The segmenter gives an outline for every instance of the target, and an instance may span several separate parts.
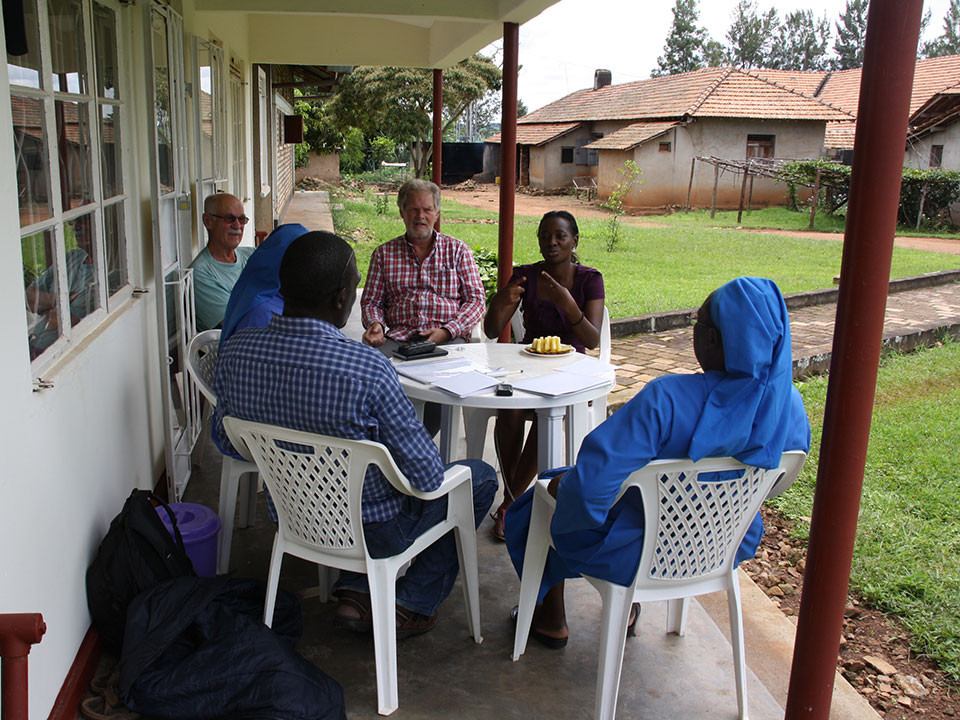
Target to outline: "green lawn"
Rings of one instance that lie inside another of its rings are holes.
[[[880,369],[850,586],[879,608],[901,616],[919,650],[938,660],[942,668],[960,680],[960,475],[957,470],[958,446],[960,435],[960,343],[948,342],[944,346],[906,355],[893,355],[884,360]],[[796,520],[802,533],[809,527],[801,518],[810,517],[817,467],[827,380],[826,376],[800,384],[813,432],[813,446],[801,477],[789,492],[771,503]]]
[[[735,276],[758,275],[772,278],[785,293],[829,288],[840,268],[842,244],[831,240],[814,240],[773,235],[744,233],[729,229],[675,224],[664,228],[631,223],[624,226],[624,240],[613,253],[606,250],[606,220],[582,220],[578,253],[583,263],[599,269],[604,276],[608,306],[614,318],[698,306],[709,292]],[[365,274],[371,252],[379,244],[404,232],[392,194],[383,215],[377,215],[372,196],[368,201],[343,199],[344,209],[333,212],[337,232],[354,241],[361,274]],[[497,214],[445,200],[443,204],[443,230],[466,241],[471,247],[496,251],[498,242]],[[960,257],[914,250],[894,248],[891,277],[901,277],[960,267]],[[540,259],[535,233],[539,218],[518,216],[515,220],[514,263],[527,263]]]

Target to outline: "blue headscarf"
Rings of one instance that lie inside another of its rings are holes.
[[[297,238],[309,232],[305,227],[299,224],[292,223],[278,226],[251,255],[231,293],[224,318],[220,340],[221,344],[236,330],[240,322],[250,311],[267,302],[280,298],[279,268],[284,254],[289,245]]]
[[[733,455],[742,462],[765,468],[774,468],[779,464],[789,426],[792,382],[792,356],[789,319],[784,300],[776,284],[767,278],[741,277],[727,283],[715,291],[710,306],[711,319],[721,334],[726,371],[710,393],[691,440],[689,455],[695,461],[704,457],[730,455],[729,448],[743,448]]]

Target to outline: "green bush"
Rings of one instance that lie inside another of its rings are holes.
[[[362,170],[365,157],[364,148],[365,142],[363,134],[358,128],[349,128],[344,134],[344,146],[340,156],[340,166],[343,171],[349,173],[355,173]]]
[[[498,274],[498,257],[496,252],[480,247],[473,249],[474,257],[476,261],[486,294],[486,299],[488,303],[497,290]]]
[[[295,144],[295,167],[306,167],[309,163],[309,156],[311,148],[310,144],[306,142]]]

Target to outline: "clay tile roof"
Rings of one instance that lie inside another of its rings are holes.
[[[584,147],[592,149],[627,150],[660,135],[681,123],[666,121],[664,122],[646,122],[634,123],[590,143]]]
[[[850,119],[849,114],[835,107],[747,71],[733,69],[691,114],[697,117],[743,117],[773,119],[808,120],[833,120]]]
[[[520,124],[518,119],[517,134],[517,143],[523,145],[541,145],[573,130],[580,126],[581,122]],[[501,133],[497,134],[486,139],[485,142],[492,143],[501,143]]]
[[[840,121],[838,122],[828,122],[826,126],[824,141],[824,147],[828,148],[847,149],[853,149],[856,129],[856,121]]]
[[[775,70],[758,68],[748,71],[752,74],[779,85],[802,93],[810,97],[816,97],[817,92],[824,80],[830,73],[826,71]]]
[[[775,119],[837,120],[848,117],[846,113],[788,87],[746,71],[730,68],[706,68],[701,70],[605,87],[598,90],[588,89],[577,91],[520,119],[519,124],[582,121],[679,119],[686,116],[703,117],[745,117]]]
[[[934,95],[942,92],[960,82],[960,54],[942,57],[925,59],[916,62],[910,105],[911,116]],[[843,109],[855,115],[858,109],[861,69],[832,72],[829,76],[818,98],[830,104]]]

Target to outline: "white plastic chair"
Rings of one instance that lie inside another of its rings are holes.
[[[371,597],[379,714],[388,715],[398,708],[396,649],[396,578],[402,567],[451,530],[455,531],[470,634],[478,644],[482,641],[480,630],[478,566],[471,472],[465,465],[448,468],[440,488],[429,493],[416,490],[398,468],[386,447],[372,441],[350,440],[291,430],[229,417],[223,420],[232,443],[246,457],[254,457],[276,506],[280,522],[272,550],[263,621],[270,627],[283,554],[287,553],[322,565],[367,574]],[[365,473],[370,464],[376,465],[399,492],[426,500],[448,496],[447,518],[421,534],[406,551],[388,558],[370,558],[362,532],[361,499]]]
[[[496,409],[482,408],[464,409],[464,428],[467,452],[466,457],[482,459],[489,420],[496,415]],[[578,433],[580,441],[590,431],[606,419],[606,396],[595,400],[588,406],[576,406],[573,412],[579,414],[575,422],[587,425]],[[609,312],[605,306],[600,330],[599,361],[610,363],[611,351],[611,336]],[[510,321],[512,332],[516,342],[520,342],[525,334],[522,314],[518,306]],[[573,432],[574,422],[568,422],[568,437],[567,462],[574,462],[578,449]],[[493,338],[490,342],[497,342]]]
[[[695,463],[690,460],[657,460],[629,475],[622,485],[618,499],[631,487],[638,487],[642,496],[646,533],[639,566],[631,588],[584,576],[601,594],[603,607],[594,718],[598,720],[614,719],[631,603],[668,599],[667,631],[683,636],[690,597],[720,590],[727,591],[739,717],[747,719],[746,670],[739,585],[734,560],[739,545],[765,498],[775,486],[781,493],[796,479],[807,455],[802,451],[783,452],[779,469],[767,470],[745,465],[732,458],[708,458]],[[548,551],[551,546],[550,525],[556,502],[547,490],[547,480],[536,482],[529,533],[525,550],[513,659],[518,660],[525,648]],[[728,470],[742,470],[741,478],[701,483],[699,474]]]
[[[223,455],[222,462],[219,501],[219,514],[222,524],[221,534],[218,543],[217,574],[228,573],[234,521],[238,497],[240,501],[239,528],[255,525],[257,488],[257,469],[256,464]],[[213,391],[213,381],[221,330],[214,329],[201,332],[194,336],[188,346],[186,365],[189,372],[212,407],[216,407],[217,399]]]

